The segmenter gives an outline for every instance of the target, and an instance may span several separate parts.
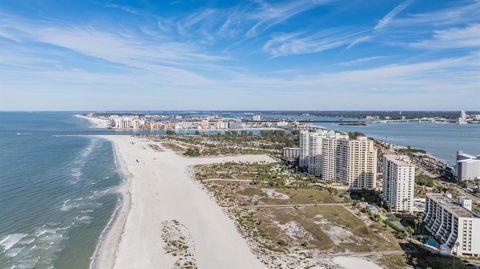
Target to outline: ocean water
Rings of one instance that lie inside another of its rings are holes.
[[[0,113],[0,268],[88,268],[92,254],[102,231],[108,222],[117,204],[116,188],[122,181],[117,171],[111,144],[107,141],[73,134],[81,134],[98,133],[99,131],[89,128],[89,124],[84,120],[74,116],[75,113]]]

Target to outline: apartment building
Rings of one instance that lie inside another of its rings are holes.
[[[353,190],[373,190],[376,186],[377,164],[377,150],[375,149],[373,141],[364,136],[360,136],[352,138],[345,134],[337,134],[333,137],[330,136],[323,139],[322,156],[322,178],[326,180],[337,180],[346,184]]]
[[[283,148],[283,156],[285,160],[294,160],[298,158],[300,154],[300,148],[292,147],[286,147],[288,148]]]
[[[301,130],[299,136],[300,134],[299,141],[300,146],[299,163],[299,167],[302,168],[306,168],[308,167],[309,157],[309,136],[310,134],[308,130]]]
[[[398,212],[404,212],[413,213],[414,203],[414,193],[415,171],[415,166],[409,157],[404,155],[383,155],[383,190],[382,197],[391,211]]]
[[[451,195],[434,193],[436,194],[427,194],[425,210],[423,220],[428,231],[442,244],[442,248],[455,255],[480,257],[480,218],[472,212],[471,205],[471,200],[462,198],[456,201],[451,198]]]
[[[145,121],[140,119],[138,116],[119,116],[121,117],[115,116],[117,117],[111,117],[113,128],[120,129],[139,129],[144,126],[143,125]]]
[[[309,174],[314,175],[321,178],[322,172],[322,149],[323,145],[322,141],[327,135],[327,131],[317,131],[317,132],[309,134],[309,141],[308,148],[309,146],[308,153],[309,153],[308,160],[308,166],[307,164]]]

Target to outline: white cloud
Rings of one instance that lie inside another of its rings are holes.
[[[356,65],[365,63],[374,61],[385,58],[385,56],[371,56],[373,57],[368,57],[360,58],[353,60],[345,62],[338,63],[340,64],[338,65],[349,66],[354,66]]]
[[[291,18],[301,13],[311,9],[320,5],[324,5],[331,2],[331,0],[297,0],[295,1],[288,1],[281,4],[275,5],[270,5],[265,2],[261,1],[261,8],[256,11],[250,13],[247,17],[257,22],[247,31],[246,36],[248,37],[252,37],[259,33],[268,29],[276,25],[286,21]]]
[[[347,49],[349,49],[355,46],[360,44],[371,40],[378,32],[382,30],[390,24],[391,24],[392,19],[393,19],[414,2],[414,0],[406,0],[394,8],[380,20],[379,21],[374,27],[372,31],[374,33],[364,36],[360,37],[356,39],[348,45]]]
[[[406,27],[419,27],[424,28],[428,26],[444,26],[467,23],[477,23],[480,16],[480,1],[476,0],[471,1],[467,0],[455,5],[451,7],[425,13],[411,14],[402,18],[397,18],[391,19],[392,22],[392,26],[405,28]]]
[[[344,46],[352,42],[360,33],[350,33],[340,30],[332,29],[319,32],[311,35],[307,35],[300,33],[279,34],[268,41],[263,47],[263,51],[267,52],[274,57],[278,57],[290,55],[314,53],[328,50]]]
[[[41,91],[47,93],[60,93],[64,95],[68,104],[68,94],[98,96],[105,92],[116,94],[106,94],[101,99],[118,109],[131,108],[122,106],[137,101],[137,109],[160,108],[175,104],[200,104],[204,108],[232,108],[241,105],[265,104],[256,99],[271,100],[266,108],[305,108],[320,109],[324,106],[343,108],[358,108],[362,104],[368,104],[375,108],[378,102],[388,107],[408,106],[410,102],[422,105],[418,96],[424,96],[423,104],[436,98],[450,100],[444,96],[457,94],[477,96],[480,83],[480,54],[405,64],[384,65],[374,68],[361,68],[363,63],[378,60],[383,56],[366,57],[339,64],[334,68],[349,66],[348,71],[322,72],[311,75],[301,75],[306,70],[300,65],[274,66],[262,76],[251,63],[234,67],[235,62],[229,62],[217,51],[203,48],[196,39],[199,35],[210,36],[214,34],[242,37],[249,30],[259,33],[300,13],[326,2],[300,1],[273,5],[263,3],[260,9],[249,12],[240,6],[226,11],[215,10],[200,12],[177,22],[182,22],[185,29],[191,27],[190,33],[194,33],[189,41],[181,42],[177,35],[178,28],[175,20],[161,19],[158,26],[162,31],[157,37],[154,32],[147,34],[124,28],[113,29],[99,25],[74,27],[10,16],[0,16],[0,36],[10,40],[11,46],[7,48],[0,43],[0,82],[0,107],[9,105],[5,93]],[[365,32],[356,32],[350,28],[337,28],[312,33],[306,31],[275,35],[263,45],[262,49],[273,57],[320,52],[346,46],[371,37]],[[412,46],[445,48],[455,46],[478,48],[478,24],[471,24],[464,28],[452,28],[435,32],[431,40],[418,42]],[[45,52],[45,48],[80,58],[83,62],[70,66],[63,66],[63,55],[52,56]],[[377,25],[382,29],[397,27],[398,21],[393,17],[401,11],[387,14]],[[97,71],[96,66],[99,58],[121,68]],[[143,102],[157,103],[158,107],[146,107]],[[265,36],[258,36],[256,45],[260,44]],[[5,64],[16,65],[10,69]],[[404,96],[401,98],[389,98],[392,96]]]
[[[435,31],[432,38],[428,40],[418,42],[411,44],[411,47],[418,48],[435,50],[444,49],[467,48],[480,49],[480,24],[473,24],[466,27],[460,28],[451,28],[443,30],[439,30]]]
[[[182,26],[186,28],[189,28],[195,25],[200,23],[204,23],[205,20],[215,18],[211,16],[215,16],[217,11],[215,9],[207,8],[208,9],[204,9],[199,12],[194,13],[190,15],[182,21]]]
[[[478,89],[480,85],[479,54],[474,54],[470,56],[407,64],[387,65],[374,68],[335,72],[327,72],[310,75],[297,75],[288,73],[271,74],[267,76],[261,76],[246,72],[238,72],[229,78],[201,79],[190,78],[175,71],[159,80],[157,73],[101,74],[85,71],[44,71],[0,72],[1,87],[0,92],[15,89],[15,92],[34,89],[38,91],[50,92],[54,91],[65,92],[76,91],[80,94],[88,91],[88,96],[100,96],[102,91],[113,93],[105,97],[110,105],[109,109],[124,109],[128,108],[141,109],[184,109],[188,108],[201,109],[251,108],[276,109],[343,109],[362,109],[366,106],[377,108],[432,108],[439,104],[432,101],[445,102],[449,95],[455,96],[455,100],[469,96],[478,96]],[[266,98],[270,101],[266,104],[258,101]],[[0,104],[9,107],[5,100],[0,100]],[[145,96],[157,101],[153,105]],[[20,77],[29,79],[18,79]]]
[[[2,16],[0,20],[0,37],[15,40],[19,45],[33,42],[46,44],[70,50],[80,54],[101,59],[116,64],[158,73],[160,78],[164,77],[174,79],[187,79],[192,81],[207,80],[204,77],[193,71],[194,67],[202,66],[207,67],[223,59],[217,56],[204,53],[191,44],[174,42],[162,37],[155,40],[146,40],[134,33],[117,28],[115,32],[99,30],[94,27],[60,27],[10,16]]]
[[[134,8],[128,6],[115,4],[109,3],[104,4],[102,5],[109,8],[114,8],[120,10],[134,15],[138,15],[142,14],[142,12]]]
[[[385,16],[380,20],[374,28],[375,32],[376,31],[380,30],[386,27],[391,21],[391,20],[404,10],[413,3],[414,0],[407,0],[398,5]]]

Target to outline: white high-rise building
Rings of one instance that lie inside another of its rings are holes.
[[[144,124],[144,120],[140,120],[138,116],[123,116],[119,117],[112,117],[112,122],[113,128],[124,129],[140,129]]]
[[[335,137],[327,137],[323,139],[322,156],[322,178],[326,180],[337,180],[346,184],[353,190],[374,190],[376,186],[377,164],[377,151],[374,146],[374,143],[365,136],[361,136],[351,139],[345,134],[336,134]]]
[[[471,211],[471,200],[467,199],[460,199],[457,201],[453,200],[450,195],[434,193],[436,194],[427,194],[426,199],[426,207],[423,219],[426,228],[442,245],[441,249],[446,250],[452,254],[462,256],[469,256],[480,257],[480,218]]]
[[[461,182],[480,178],[480,156],[475,156],[467,154],[462,151],[458,151],[457,154],[456,168],[457,176],[458,181]]]
[[[305,130],[300,132],[300,152],[299,163],[300,167],[304,168],[308,168],[308,172],[313,175],[320,177],[322,173],[322,160],[323,139],[327,137],[335,137],[335,131],[319,130],[315,132],[310,132]]]
[[[322,156],[323,138],[327,137],[328,131],[320,130],[316,132],[309,134],[309,145],[308,172],[313,175],[320,177],[322,173]]]
[[[466,124],[467,122],[467,120],[468,116],[464,110],[463,109],[460,113],[460,117],[458,118],[457,123],[462,124]]]
[[[406,212],[411,213],[413,212],[414,196],[415,166],[411,161],[409,157],[404,155],[385,155],[383,165],[383,192],[382,197],[392,211],[399,212]]]
[[[299,163],[300,168],[306,168],[308,167],[309,157],[309,131],[307,130],[301,130],[300,133],[299,142],[300,146]]]

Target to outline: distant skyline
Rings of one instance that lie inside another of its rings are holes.
[[[105,1],[1,0],[0,5],[0,111],[19,110],[328,110],[480,110],[480,0],[419,0],[391,1],[379,0],[209,1],[182,0],[170,1]]]

